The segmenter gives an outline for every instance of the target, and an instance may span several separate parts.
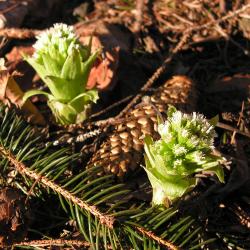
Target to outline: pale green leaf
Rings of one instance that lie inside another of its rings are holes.
[[[71,52],[68,56],[62,68],[60,77],[67,80],[72,80],[82,77],[81,72],[81,59],[79,51],[73,47],[71,50]]]
[[[150,165],[152,168],[155,167],[155,162],[154,157],[150,149],[150,146],[154,143],[152,138],[148,135],[146,135],[144,139],[144,148],[148,161],[149,159]]]
[[[50,55],[45,53],[41,53],[41,55],[45,69],[46,69],[46,75],[60,76],[60,65],[57,64],[56,60],[52,59]]]
[[[145,170],[147,174],[153,189],[153,201],[154,204],[163,204],[158,200],[154,200],[155,199],[160,197],[165,200],[165,197],[157,195],[157,192],[164,193],[169,200],[174,201],[174,200],[179,198],[196,185],[196,181],[195,178],[181,178],[177,176],[173,176],[169,175],[164,177],[160,175],[152,169],[149,170],[145,168]]]
[[[36,61],[36,59],[33,59],[35,58],[25,56],[24,58],[35,70],[45,83],[46,83],[45,77],[47,73],[46,69],[45,69],[44,65],[41,64]]]
[[[218,165],[213,167],[212,167],[206,170],[213,172],[218,178],[221,183],[224,183],[224,171],[222,167],[223,166]]]
[[[215,127],[219,121],[219,115],[217,115],[213,117],[209,120],[208,121],[209,123]]]
[[[45,95],[48,99],[52,99],[54,97],[48,93],[44,91],[38,90],[31,90],[29,91],[28,91],[24,94],[23,99],[24,102],[29,98],[32,96],[37,95]]]
[[[81,82],[77,81],[78,80],[72,81],[74,80],[70,81],[59,77],[53,76],[47,76],[46,79],[50,84],[50,90],[57,100],[58,99],[66,101],[64,102],[68,102],[70,101],[84,91],[84,89],[82,85],[81,87]]]
[[[94,89],[93,89],[91,90],[90,90],[86,92],[85,101],[90,101],[96,103],[99,98],[98,91]]]
[[[48,101],[48,104],[52,111],[55,117],[57,122],[61,123],[62,125],[66,125],[75,123],[77,114],[77,111],[70,105],[59,102],[61,101],[55,100],[51,100],[53,101]]]
[[[160,155],[154,155],[154,161],[155,167],[160,174],[164,176],[167,176],[169,174],[168,167],[164,161],[162,156]]]
[[[168,117],[172,117],[173,113],[175,113],[177,110],[174,106],[170,105],[168,105],[168,109],[167,114]]]
[[[81,64],[81,74],[83,79],[82,80],[85,88],[89,75],[90,71],[96,59],[99,54],[99,51],[97,51],[91,55],[85,62]]]
[[[157,124],[160,125],[158,124],[163,124],[164,122],[163,117],[159,115],[157,115]]]
[[[82,112],[84,110],[84,106],[89,103],[92,102],[96,102],[98,98],[98,92],[95,90],[91,90],[84,93],[82,93],[77,96],[72,100],[69,103],[73,108],[79,112]]]

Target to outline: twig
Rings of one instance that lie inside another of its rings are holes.
[[[0,14],[4,14],[10,12],[11,11],[20,5],[22,3],[15,3],[9,7],[4,9],[0,11]]]
[[[245,102],[243,101],[241,106],[241,110],[237,124],[237,127],[239,127],[242,120],[244,116]]]
[[[244,104],[244,100],[242,103],[241,110],[237,123],[237,125],[235,126],[239,127],[243,117],[245,105]],[[237,132],[235,131],[234,131],[231,137],[230,144],[234,144],[235,142],[235,137]]]
[[[0,50],[7,44],[8,40],[6,37],[2,37],[0,40]]]
[[[137,34],[141,29],[141,27],[143,18],[143,14],[144,0],[136,0],[136,20],[134,26],[134,30]]]
[[[160,244],[166,247],[170,250],[178,250],[180,249],[176,246],[172,244],[172,243],[162,239],[154,234],[153,232],[149,231],[148,231],[145,229],[141,227],[136,226],[135,229],[141,233],[152,239],[156,241]]]
[[[148,80],[145,85],[141,88],[141,92],[145,91],[153,85],[153,84],[160,76],[165,70],[169,62],[171,62],[176,53],[179,52],[186,43],[191,33],[185,33],[182,38],[170,54],[164,61],[163,63],[154,73]],[[119,118],[125,115],[132,106],[137,103],[138,100],[142,97],[142,93],[136,95],[132,100],[124,109],[120,114],[115,117],[115,118]]]
[[[229,125],[225,124],[221,122],[219,122],[216,124],[216,128],[217,127],[228,130],[234,132],[235,132],[242,135],[247,137],[250,138],[250,134],[240,130]]]
[[[112,117],[104,120],[100,120],[95,122],[93,122],[93,125],[100,127],[105,127],[109,126],[116,125],[123,123],[126,121],[129,121],[135,119],[133,118],[114,118]]]
[[[225,0],[219,0],[219,3],[220,13],[225,13],[226,11],[226,4]]]
[[[27,196],[25,200],[25,204],[27,204],[28,200],[32,193],[37,183],[39,183],[40,179],[36,179],[38,180],[35,180],[27,194]]]
[[[231,203],[228,207],[230,211],[231,210],[238,218],[237,218],[241,224],[242,225],[248,228],[249,230],[250,228],[250,217],[248,213],[247,215],[247,212],[242,209],[238,204],[234,203],[234,204],[231,205]]]
[[[0,29],[0,36],[6,37],[7,38],[24,39],[33,38],[40,34],[44,30],[27,29],[11,28],[3,28],[5,29]]]
[[[109,111],[122,104],[130,100],[133,96],[134,95],[130,95],[126,97],[121,100],[114,103],[107,107],[108,108],[103,109],[99,112],[95,113],[88,118],[91,119],[92,119],[101,115],[108,112]]]
[[[77,204],[80,208],[84,209],[89,212],[100,220],[101,223],[106,225],[110,228],[113,228],[114,221],[114,217],[107,215],[102,214],[97,208],[96,206],[92,206],[83,201],[58,185],[44,176],[40,176],[40,175],[33,171],[29,170],[27,166],[17,160],[12,154],[7,151],[1,146],[0,147],[0,153],[6,157],[9,161],[10,163],[14,165],[19,173],[23,173],[29,177],[35,180],[40,180],[40,183],[44,184],[45,186],[50,188],[57,193],[61,194],[63,197],[71,201],[75,204]]]
[[[249,55],[249,51],[242,46],[226,33],[220,25],[218,22],[216,25],[215,23],[215,28],[219,34],[227,40],[229,41],[237,47],[242,50],[245,55]],[[203,9],[210,19],[210,20],[215,22],[216,20],[210,12],[203,6]]]
[[[185,23],[192,26],[194,25],[194,23],[188,20],[183,17],[182,17],[175,13],[173,13],[172,16],[184,23]]]
[[[35,247],[44,247],[61,246],[69,246],[86,247],[90,247],[93,245],[90,243],[85,241],[75,240],[54,239],[53,239],[49,240],[34,240],[32,241],[15,243],[13,246],[16,247],[28,246]],[[107,246],[107,249],[112,249],[112,247],[111,246]]]
[[[141,90],[145,90],[153,85],[153,84],[165,70],[168,63],[172,60],[176,53],[180,51],[186,43],[188,39],[193,33],[209,27],[209,26],[216,25],[231,18],[235,17],[246,11],[249,7],[250,9],[250,4],[246,4],[241,8],[222,17],[216,20],[213,20],[202,25],[197,26],[186,29],[180,41],[179,42],[170,54],[164,61],[162,65],[158,68],[152,76],[146,83],[142,88]],[[142,94],[138,94],[125,108],[120,114],[115,117],[118,118],[124,116],[128,111],[142,96]]]
[[[95,137],[101,134],[102,133],[102,129],[96,129],[91,131],[90,131],[86,133],[82,133],[78,135],[69,137],[62,137],[54,141],[53,141],[52,145],[55,146],[67,144],[78,143],[83,142],[88,139]],[[50,143],[49,141],[48,144]]]
[[[197,26],[193,27],[191,27],[184,32],[185,33],[191,33],[199,31],[203,29],[205,29],[211,26],[218,24],[227,20],[235,17],[246,11],[246,10],[250,8],[250,4],[248,4],[244,5],[239,9],[229,13],[229,14],[222,17],[218,19],[214,20],[213,20],[202,25]]]

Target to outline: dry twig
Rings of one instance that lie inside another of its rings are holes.
[[[250,134],[240,130],[229,125],[221,122],[219,122],[216,124],[216,128],[217,127],[230,131],[234,133],[237,133],[247,137],[250,138]]]
[[[143,14],[144,0],[137,0],[136,3],[136,20],[134,26],[134,30],[137,34],[141,29],[141,27],[143,19]]]
[[[194,27],[191,27],[184,32],[186,33],[191,33],[199,31],[203,29],[206,29],[211,26],[219,24],[222,22],[226,21],[230,19],[238,16],[244,12],[248,9],[250,8],[250,4],[245,4],[247,5],[244,5],[240,8],[232,12],[228,12],[230,13],[226,15],[221,17],[221,18],[213,20],[202,25],[198,25]]]
[[[164,246],[168,248],[166,249],[173,250],[179,250],[179,248],[171,243],[172,242],[169,242],[157,236],[152,232],[151,231],[147,231],[147,230],[141,227],[136,226],[135,229],[141,233],[154,240],[159,243],[159,244]]]
[[[148,80],[145,85],[141,88],[141,93],[135,96],[132,100],[125,108],[121,113],[114,118],[119,118],[125,115],[133,105],[135,105],[143,95],[142,93],[150,88],[154,83],[160,76],[165,70],[168,64],[171,62],[175,55],[177,53],[181,50],[186,43],[191,33],[187,33],[186,35],[185,33],[180,41],[173,50],[169,56],[165,59],[163,63],[154,73]]]
[[[241,8],[229,13],[229,14],[222,17],[216,20],[216,19],[210,21],[202,25],[198,25],[190,28],[184,31],[184,33],[180,41],[179,42],[170,54],[164,61],[162,65],[159,67],[142,88],[141,90],[144,91],[151,87],[153,84],[160,76],[165,70],[169,62],[171,62],[175,55],[180,51],[181,51],[184,46],[187,42],[190,36],[195,32],[197,32],[203,29],[207,29],[209,27],[214,25],[218,25],[222,22],[226,21],[230,19],[238,16],[245,11],[250,8],[250,4],[246,4]],[[125,115],[129,110],[142,96],[142,94],[138,94],[125,108],[116,118],[119,118]]]
[[[53,239],[49,240],[36,240],[25,242],[21,242],[14,244],[14,247],[21,247],[25,246],[32,247],[49,247],[49,249],[54,246],[67,246],[86,247],[91,247],[91,243],[85,241],[75,240],[54,239]],[[112,247],[111,246],[107,246],[107,249],[112,249]]]
[[[6,38],[23,39],[33,38],[41,33],[43,30],[28,29],[10,28],[3,28],[5,29],[0,29],[0,36],[6,37]]]

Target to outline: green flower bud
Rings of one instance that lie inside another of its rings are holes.
[[[65,24],[55,24],[54,26],[41,34],[37,37],[37,41],[34,46],[35,52],[32,57],[25,57],[25,60],[34,68],[50,90],[51,94],[39,91],[29,91],[24,95],[24,101],[32,95],[43,94],[48,97],[48,103],[57,121],[62,124],[69,124],[79,122],[86,118],[86,109],[89,109],[89,104],[92,102],[96,102],[98,98],[98,94],[96,90],[86,91],[86,86],[89,74],[92,66],[98,56],[98,52],[91,54],[91,43],[87,46],[83,46],[78,39],[74,32],[73,27]],[[82,111],[85,115],[81,115]]]
[[[163,123],[158,125],[158,131],[161,137],[158,141],[154,142],[151,137],[146,136],[145,141],[145,153],[146,172],[153,188],[153,204],[169,204],[183,195],[197,184],[194,174],[205,170],[214,172],[222,183],[224,180],[224,174],[219,162],[224,159],[221,157],[213,155],[214,143],[214,138],[216,134],[212,125],[207,121],[203,115],[194,112],[192,115],[184,114],[173,107],[170,107],[168,111],[168,119]]]

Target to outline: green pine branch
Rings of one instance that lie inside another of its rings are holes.
[[[77,174],[73,174],[79,154],[71,155],[69,148],[53,148],[44,144],[43,135],[36,132],[34,128],[17,116],[15,110],[7,108],[1,104],[0,109],[0,176],[19,188],[31,198],[30,194],[42,198],[44,192],[53,193],[67,214],[76,221],[79,229],[86,241],[90,243],[93,249],[115,249],[158,249],[167,248],[173,250],[184,248],[197,249],[215,239],[206,240],[203,236],[203,229],[190,217],[181,217],[176,208],[162,209],[158,207],[150,207],[150,204],[132,201],[128,198],[131,192],[124,183],[117,183],[112,175],[96,177],[100,169],[99,165],[90,169],[84,169]],[[14,171],[15,175],[10,178],[9,173]]]

